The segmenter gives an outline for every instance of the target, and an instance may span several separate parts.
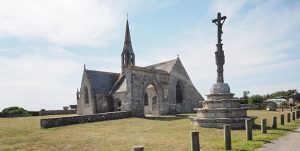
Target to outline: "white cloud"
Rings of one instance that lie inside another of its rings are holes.
[[[122,21],[124,23],[125,16],[125,12],[129,11],[133,8],[136,1],[132,0],[121,1],[89,0],[53,0],[49,1],[31,0],[2,0],[0,3],[0,37],[16,37],[22,39],[42,39],[54,44],[63,45],[70,45],[74,46],[78,45],[99,46],[105,46],[113,39],[119,36],[117,33]]]
[[[300,18],[299,14],[300,10],[296,7],[291,7],[282,4],[282,1],[269,1],[258,3],[258,1],[226,1],[222,0],[215,3],[212,8],[214,12],[222,11],[222,15],[227,15],[227,20],[224,25],[223,30],[224,30],[223,39],[225,55],[225,65],[224,70],[225,82],[234,85],[240,86],[232,89],[240,91],[247,90],[258,92],[257,86],[265,87],[269,86],[268,82],[272,80],[280,82],[279,86],[274,87],[273,91],[288,89],[300,89],[299,85],[285,83],[284,77],[289,78],[285,75],[295,71],[299,74],[298,69],[300,65],[300,60],[292,58],[292,54],[288,54],[293,48],[295,52],[300,44],[299,34]],[[196,86],[202,95],[209,93],[209,88],[216,79],[216,69],[214,52],[216,48],[215,44],[216,40],[216,26],[209,21],[213,18],[207,18],[208,24],[203,25],[197,24],[184,33],[176,33],[173,37],[171,44],[167,43],[165,47],[156,49],[151,48],[151,53],[161,55],[157,58],[152,59],[161,61],[166,58],[170,58],[170,54],[176,55],[175,52],[180,52],[181,59]],[[263,76],[266,74],[279,74],[284,75],[279,78],[278,76],[270,76],[268,81],[260,83],[253,82],[252,78]],[[144,54],[143,57],[148,59],[149,54]],[[246,85],[241,85],[237,83],[243,83]],[[262,94],[267,91],[261,91]],[[271,91],[272,87],[267,90]],[[252,83],[246,82],[250,80]]]
[[[14,58],[0,59],[0,79],[1,99],[0,108],[16,105],[25,107],[30,109],[39,110],[41,107],[53,109],[57,108],[59,106],[67,105],[76,103],[75,98],[75,88],[79,85],[78,82],[80,80],[78,75],[80,75],[82,70],[81,64],[72,61],[65,58],[63,59],[54,59],[44,55],[40,54],[27,54],[22,56]]]

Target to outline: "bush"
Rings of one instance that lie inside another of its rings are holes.
[[[0,117],[2,117],[2,112],[0,112]]]
[[[24,114],[28,114],[28,112],[24,109],[21,107],[10,107],[3,109],[2,114],[2,116],[6,117],[5,116],[13,115]]]
[[[28,111],[29,114],[31,114],[31,116],[39,116],[39,111]]]
[[[283,102],[279,105],[282,107],[288,107],[289,106],[288,102],[284,101],[286,102]]]
[[[248,102],[251,104],[259,103],[263,103],[264,98],[262,96],[258,95],[254,95],[248,98]]]

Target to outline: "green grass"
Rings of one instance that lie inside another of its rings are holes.
[[[59,117],[57,116],[29,117],[13,118],[0,118],[0,150],[75,150],[130,151],[134,145],[143,145],[146,151],[186,151],[190,150],[190,130],[199,130],[200,134],[200,145],[202,150],[223,150],[224,146],[222,129],[215,129],[201,128],[191,125],[190,119],[187,119],[188,114],[181,114],[179,115],[165,116],[146,118],[133,118],[100,122],[84,124],[80,124],[54,128],[46,129],[41,129],[38,121],[42,118]],[[278,129],[274,130],[268,129],[268,134],[261,134],[259,129],[253,130],[253,141],[246,141],[245,130],[232,130],[232,148],[235,150],[253,150],[260,147],[263,144],[287,134],[300,126],[300,120],[297,120],[283,126],[278,125]],[[256,120],[256,124],[260,124],[261,118],[267,118],[268,126],[271,125],[272,116],[278,116],[278,122],[281,112],[261,111],[254,111],[250,110],[247,115],[260,117]],[[284,112],[286,117],[287,111]]]

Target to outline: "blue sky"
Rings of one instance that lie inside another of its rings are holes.
[[[10,106],[22,106],[29,110],[50,109],[58,109],[65,105],[76,104],[75,96],[76,88],[80,87],[83,65],[85,63],[88,69],[116,72],[120,72],[120,59],[124,38],[126,15],[128,11],[133,48],[136,55],[136,65],[144,66],[176,58],[178,53],[194,84],[202,96],[208,95],[210,87],[216,80],[216,67],[214,57],[216,38],[216,26],[210,22],[215,18],[218,11],[227,16],[223,29],[224,30],[223,39],[226,62],[224,69],[225,82],[229,83],[231,90],[237,96],[241,96],[244,90],[250,91],[250,95],[271,93],[280,90],[296,89],[300,90],[300,53],[299,49],[300,43],[300,2],[296,0],[253,0],[249,1],[243,0],[236,1],[228,0],[201,1],[195,0],[153,0],[149,1],[135,0],[124,0],[120,1],[114,0],[53,0],[49,1],[27,0],[1,0],[0,7],[0,109]]]

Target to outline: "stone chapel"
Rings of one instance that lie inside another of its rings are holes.
[[[132,116],[141,117],[145,116],[145,114],[160,115],[180,113],[193,112],[195,108],[201,107],[200,102],[204,100],[203,98],[194,86],[187,73],[179,57],[175,59],[143,67],[135,66],[135,55],[132,47],[128,19],[126,23],[125,39],[123,49],[121,56],[121,72],[117,73],[89,70],[84,67],[80,90],[77,90],[77,113],[80,115],[84,115],[117,111],[131,111]]]

